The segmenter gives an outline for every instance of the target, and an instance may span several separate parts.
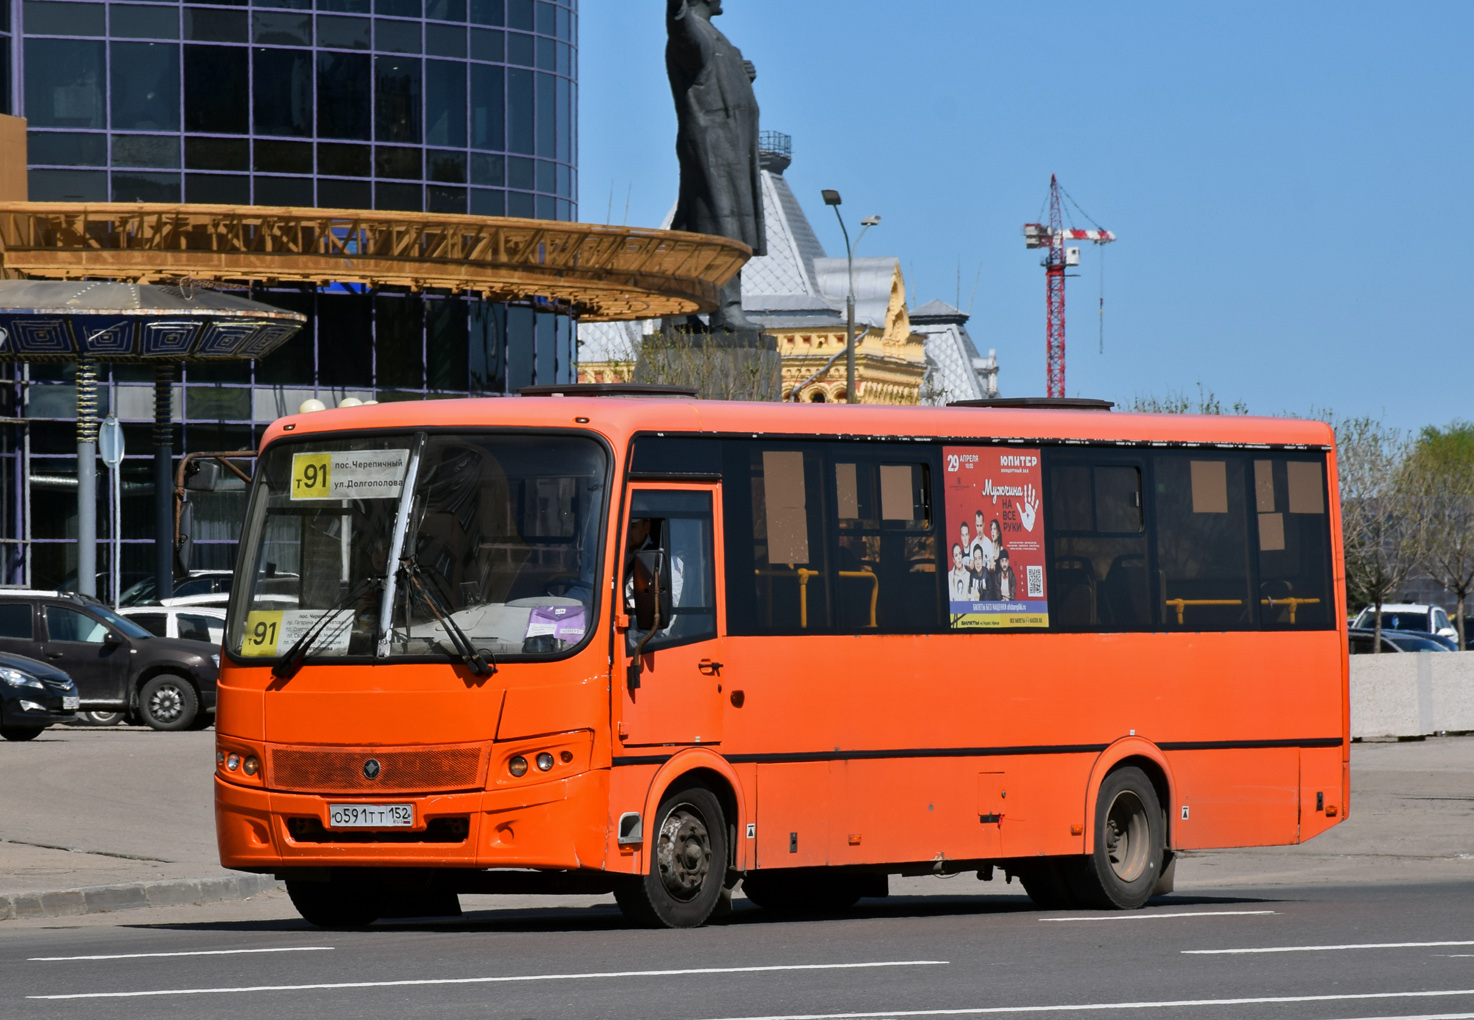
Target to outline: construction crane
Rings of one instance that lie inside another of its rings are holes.
[[[1096,229],[1088,230],[1062,227],[1061,190],[1055,175],[1051,175],[1049,198],[1049,224],[1026,223],[1023,230],[1027,248],[1047,248],[1048,252],[1041,262],[1046,272],[1047,319],[1046,330],[1046,392],[1049,397],[1065,397],[1065,271],[1067,266],[1078,266],[1080,251],[1078,246],[1066,247],[1065,241],[1090,241],[1098,245],[1115,241],[1117,236],[1095,224]],[[1090,218],[1070,199],[1086,220]]]

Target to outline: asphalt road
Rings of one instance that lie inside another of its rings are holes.
[[[351,933],[314,931],[291,917],[250,917],[247,905],[174,919],[116,915],[111,923],[30,925],[0,931],[0,1015],[52,1017],[336,1017],[689,1018],[1090,1015],[1245,1018],[1474,1017],[1474,924],[1469,883],[1332,886],[1163,897],[1141,912],[1121,914],[1039,912],[1020,895],[898,897],[867,902],[845,919],[774,922],[741,901],[726,921],[695,931],[630,931],[607,904],[571,909],[473,910],[457,923],[404,923]]]
[[[1474,737],[1353,747],[1353,812],[1344,824],[1301,846],[1192,853],[1179,861],[1178,891],[1134,913],[1040,912],[1013,886],[972,878],[892,880],[890,899],[867,900],[842,920],[776,921],[738,896],[733,914],[695,932],[628,929],[609,898],[464,897],[459,921],[382,922],[363,932],[324,932],[305,925],[279,890],[237,902],[0,922],[0,1017],[442,1017],[721,1020],[787,1017],[1067,1016],[1220,1017],[1249,1020],[1474,1017]],[[59,732],[42,744],[0,747],[0,772],[11,779],[0,790],[0,881],[93,876],[93,862],[143,875],[213,866],[206,781],[211,734]],[[49,854],[28,877],[13,871],[36,854]]]

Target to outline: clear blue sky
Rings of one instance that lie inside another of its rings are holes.
[[[866,236],[862,253],[900,258],[912,306],[937,297],[960,300],[979,348],[998,350],[1005,396],[1044,392],[1044,280],[1037,253],[1024,249],[1019,227],[1039,214],[1052,171],[1089,214],[1121,238],[1102,252],[1087,245],[1079,278],[1068,281],[1068,393],[1117,399],[1202,385],[1255,411],[1372,414],[1402,428],[1474,417],[1474,265],[1468,253],[1474,226],[1474,3],[1022,4],[856,0],[729,0],[717,24],[755,65],[764,127],[792,134],[795,161],[787,175],[831,255],[844,253],[838,230],[818,191],[839,188],[851,223],[873,211],[885,219]],[[658,226],[676,193],[675,121],[663,64],[664,6],[661,0],[583,0],[580,39],[580,219],[606,218],[640,225]],[[1098,354],[1096,307],[1104,254],[1105,353]]]

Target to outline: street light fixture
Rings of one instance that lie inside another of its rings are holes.
[[[824,189],[820,192],[825,203],[834,208],[846,245],[848,277],[846,340],[846,398],[849,403],[859,403],[856,384],[855,345],[855,309],[853,267],[853,252],[868,229],[880,223],[881,217],[877,215],[867,216],[860,221],[862,228],[852,247],[839,207],[843,203],[838,190]]]

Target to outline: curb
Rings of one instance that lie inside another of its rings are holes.
[[[186,905],[220,901],[245,899],[282,884],[269,875],[242,874],[205,879],[162,881],[86,887],[70,890],[29,893],[0,894],[0,920],[67,916],[153,907]]]

